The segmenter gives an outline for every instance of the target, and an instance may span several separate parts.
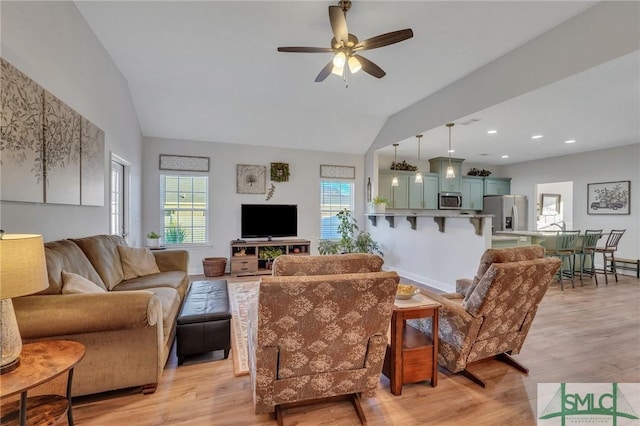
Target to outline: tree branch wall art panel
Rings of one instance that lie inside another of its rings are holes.
[[[81,143],[80,150],[81,154],[80,163],[81,167],[80,174],[80,199],[82,205],[99,206],[104,206],[104,190],[105,186],[104,171],[105,154],[104,145],[104,132],[84,117],[83,116],[81,126]]]
[[[44,131],[46,171],[45,188],[45,202],[61,204],[80,204],[80,130],[81,116],[59,99],[45,91],[44,114]]]
[[[5,60],[0,58],[1,73],[0,146],[0,200],[7,201],[35,202],[40,203],[44,201],[43,126],[43,109],[44,89],[37,84]]]

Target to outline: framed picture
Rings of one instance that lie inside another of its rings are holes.
[[[159,169],[162,170],[188,171],[205,172],[209,172],[209,165],[210,157],[202,157],[188,156],[159,154]]]
[[[587,185],[587,213],[591,215],[604,215],[619,214],[626,215],[630,214],[630,181],[618,181],[614,182],[592,183]]]
[[[351,179],[355,179],[355,167],[351,166],[327,165],[320,165],[320,176],[324,178],[332,178]]]
[[[242,194],[266,194],[266,166],[253,165],[237,164],[237,193]]]

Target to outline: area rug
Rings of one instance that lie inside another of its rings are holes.
[[[247,341],[248,309],[249,304],[257,299],[259,284],[258,280],[250,282],[244,282],[228,283],[228,292],[231,312],[232,316],[231,327],[231,339],[234,376],[240,376],[249,374]]]

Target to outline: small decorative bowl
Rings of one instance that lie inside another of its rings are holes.
[[[412,285],[406,284],[399,284],[397,288],[396,298],[399,299],[409,299],[419,292],[418,288]]]

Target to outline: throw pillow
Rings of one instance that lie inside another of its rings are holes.
[[[159,273],[161,272],[158,267],[154,256],[151,252],[149,248],[136,248],[124,246],[118,246],[122,266],[124,273],[124,279],[127,280],[142,276]]]
[[[69,273],[65,271],[62,271],[62,294],[79,294],[102,293],[107,292],[103,288],[82,276],[74,273]]]

